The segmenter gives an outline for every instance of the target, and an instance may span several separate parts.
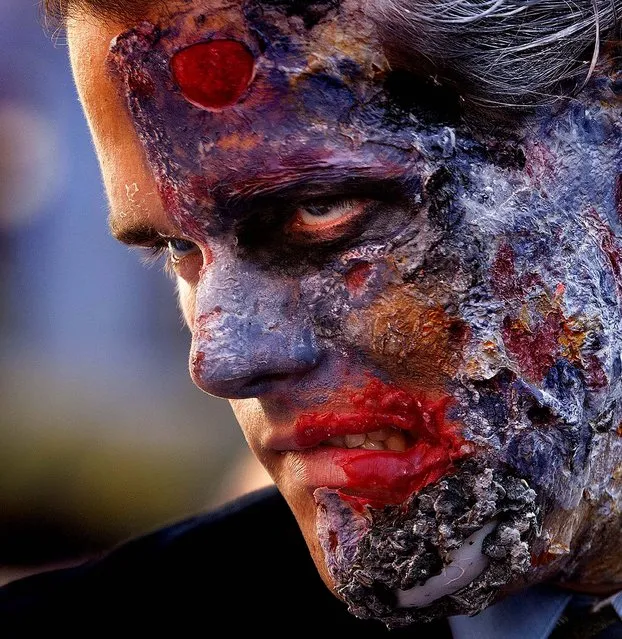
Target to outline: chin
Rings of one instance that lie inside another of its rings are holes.
[[[377,507],[334,488],[317,488],[314,492],[316,527],[315,536],[320,545],[325,569],[319,569],[324,578],[328,575],[331,588],[347,605],[350,612],[358,618],[379,620],[391,629],[454,615],[473,615],[534,579],[532,559],[541,523],[541,508],[536,493],[524,479],[490,460],[474,458],[463,462],[453,474],[429,485],[400,504]]]

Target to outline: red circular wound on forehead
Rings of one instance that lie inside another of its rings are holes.
[[[196,44],[178,52],[172,59],[172,69],[174,77],[185,98],[197,106],[208,109],[222,109],[238,102],[253,80],[255,65],[255,58],[245,45],[235,40],[215,40],[208,42]]]

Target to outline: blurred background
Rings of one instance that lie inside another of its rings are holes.
[[[187,372],[188,333],[181,323],[172,283],[159,269],[142,266],[138,255],[110,239],[106,225],[107,208],[93,149],[72,82],[64,36],[46,31],[37,0],[0,0],[0,584],[22,575],[78,561],[131,537],[209,508],[269,481],[249,453],[227,402],[204,395],[192,385]]]

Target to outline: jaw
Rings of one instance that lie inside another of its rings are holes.
[[[536,494],[523,479],[512,474],[493,461],[474,457],[460,463],[455,473],[425,487],[400,504],[377,507],[337,489],[305,486],[292,477],[281,454],[267,455],[263,458],[297,520],[321,579],[329,590],[346,604],[350,613],[359,618],[379,620],[389,628],[397,628],[454,614],[475,614],[506,594],[535,579],[530,557],[537,551],[536,531],[541,522]],[[421,605],[431,591],[432,605]],[[459,589],[451,586],[460,571]],[[477,544],[474,551],[470,542]]]
[[[469,460],[462,465],[457,474],[429,486],[400,506],[373,509],[354,504],[337,491],[318,488],[314,495],[317,505],[317,534],[323,551],[325,563],[336,593],[345,600],[351,613],[358,617],[381,620],[390,629],[457,614],[475,614],[494,602],[508,590],[524,582],[531,569],[531,556],[540,514],[535,492],[520,478],[481,460]]]

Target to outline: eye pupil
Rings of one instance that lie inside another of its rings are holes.
[[[170,240],[169,243],[173,250],[181,251],[185,251],[189,250],[194,246],[192,242],[184,240]]]

